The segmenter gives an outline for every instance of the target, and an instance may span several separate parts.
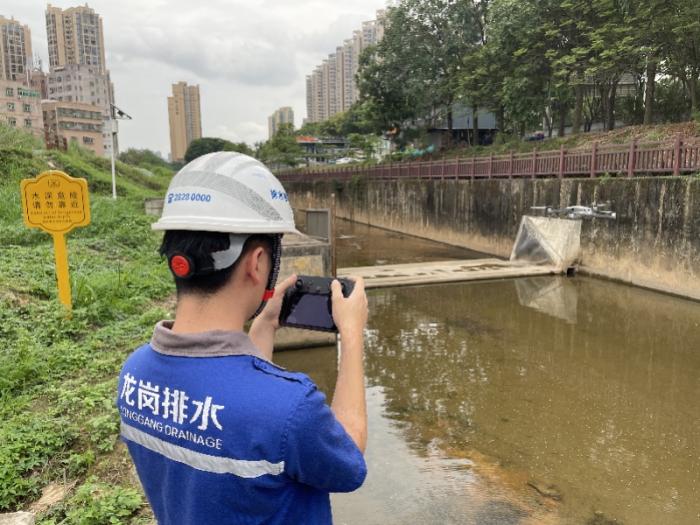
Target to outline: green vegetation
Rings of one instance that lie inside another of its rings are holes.
[[[253,155],[253,151],[245,142],[235,143],[219,138],[203,137],[205,138],[196,139],[191,142],[185,154],[185,162],[189,163],[193,160],[203,155],[214,152],[225,151],[232,151],[242,153],[248,155]]]
[[[78,488],[74,496],[64,503],[51,510],[41,522],[42,525],[58,525],[66,523],[76,523],[84,525],[118,524],[132,522],[137,523],[141,522],[150,523],[150,519],[133,518],[136,512],[145,505],[143,497],[136,489],[125,487],[116,487],[107,483],[99,482],[95,476],[91,476],[82,486]]]
[[[154,323],[168,314],[166,302],[172,292],[171,280],[157,253],[158,237],[150,231],[151,219],[143,213],[143,198],[161,196],[172,173],[159,173],[118,162],[118,201],[112,201],[109,162],[77,148],[66,152],[37,150],[34,141],[26,142],[20,133],[0,127],[0,244],[0,333],[3,343],[0,358],[0,512],[25,509],[41,495],[42,488],[51,483],[77,482],[75,492],[40,518],[39,522],[57,524],[137,523],[148,511],[140,494],[133,488],[122,446],[117,440],[119,419],[115,407],[117,374],[124,359],[134,348],[148,339]],[[73,176],[87,178],[91,192],[92,225],[72,232],[68,237],[74,309],[70,317],[57,301],[51,236],[25,227],[21,218],[19,181],[51,168],[61,169]]]
[[[304,152],[296,141],[296,136],[294,132],[292,124],[287,123],[282,125],[271,139],[259,146],[256,152],[256,157],[262,161],[272,166],[296,166],[301,163]]]
[[[610,131],[620,119],[627,124],[689,121],[700,114],[700,3],[683,0],[650,0],[642,2],[607,0],[403,0],[389,10],[384,40],[364,53],[358,78],[366,121],[373,124],[375,133],[429,125],[439,120],[452,127],[451,106],[456,100],[474,109],[485,108],[495,113],[500,131],[518,137],[543,125],[548,136],[571,125],[574,134],[589,130],[594,122],[601,122]]]
[[[119,154],[119,160],[124,163],[155,174],[165,175],[169,176],[171,172],[177,170],[179,167],[162,159],[159,155],[152,151],[147,149],[137,149],[131,148]]]

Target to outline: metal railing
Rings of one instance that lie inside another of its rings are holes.
[[[469,179],[571,177],[595,177],[610,175],[627,177],[670,174],[675,175],[700,172],[700,140],[684,140],[679,135],[674,141],[641,143],[634,141],[627,145],[599,145],[594,143],[591,149],[567,149],[563,146],[558,150],[526,153],[449,159],[432,161],[416,161],[389,163],[370,166],[346,166],[340,167],[326,166],[276,172],[282,182],[311,181],[323,179],[347,180],[359,175],[372,179],[388,180],[408,178],[427,179]]]

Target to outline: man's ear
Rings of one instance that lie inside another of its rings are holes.
[[[263,247],[258,246],[247,254],[244,259],[244,265],[246,276],[250,278],[254,285],[258,285],[267,278],[263,274],[263,259],[265,252]]]

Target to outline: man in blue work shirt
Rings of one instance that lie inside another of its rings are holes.
[[[118,385],[118,406],[121,417],[121,431],[159,524],[327,524],[332,522],[329,493],[353,491],[362,485],[367,472],[363,454],[367,436],[363,372],[363,331],[367,318],[367,301],[362,280],[358,279],[350,297],[344,298],[337,280],[332,287],[332,307],[342,346],[337,383],[331,407],[308,376],[284,370],[272,363],[273,341],[284,291],[297,280],[293,275],[275,287],[280,260],[282,234],[296,231],[286,192],[276,178],[257,160],[235,153],[213,153],[194,160],[173,178],[166,197],[162,216],[153,228],[165,231],[161,252],[168,260],[179,293],[175,319],[157,324],[151,342],[135,351],[124,364]],[[249,318],[256,317],[247,335],[242,329]]]

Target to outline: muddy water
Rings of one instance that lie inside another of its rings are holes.
[[[356,493],[334,497],[336,523],[388,524],[415,523],[573,523],[680,524],[700,522],[700,304],[606,282],[583,278],[540,278],[511,281],[370,291],[371,322],[367,332],[366,358],[370,435],[367,457],[370,471],[366,484]],[[306,352],[281,354],[277,359],[285,366],[308,371],[331,397],[337,358],[332,350],[318,349]]]
[[[337,524],[463,523],[468,524],[700,524],[700,304],[613,283],[580,277],[572,279],[548,277],[494,282],[443,285],[371,291],[366,348],[366,367],[369,423],[368,477],[364,486],[353,494],[333,496],[334,514]],[[331,398],[338,362],[333,348],[279,354],[276,358],[283,366],[308,372]],[[348,248],[338,265],[373,264],[387,255],[387,233],[368,228],[377,252],[360,254]],[[430,257],[443,246],[409,238],[408,243],[418,243],[402,257]]]
[[[470,259],[492,257],[484,254],[463,248],[452,246],[394,232],[388,231],[349,221],[337,220],[336,225],[338,266],[343,267],[351,267],[425,262],[458,259]]]

